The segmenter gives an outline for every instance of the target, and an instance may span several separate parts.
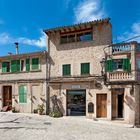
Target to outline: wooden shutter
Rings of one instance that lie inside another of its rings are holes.
[[[22,103],[26,103],[27,101],[27,95],[26,86],[19,86],[19,102]]]
[[[71,73],[71,65],[69,64],[65,64],[67,65],[63,65],[63,75],[70,75]]]
[[[30,71],[30,59],[26,59],[26,71]]]
[[[108,72],[112,72],[113,70],[113,60],[111,59],[106,61],[106,67],[105,65],[106,68],[107,73]]]
[[[129,72],[131,69],[130,59],[128,58],[124,58],[123,61],[123,70]]]
[[[33,58],[32,61],[32,70],[38,70],[39,68],[39,58]]]
[[[81,74],[89,74],[90,70],[90,64],[88,63],[81,63]]]
[[[11,63],[11,72],[19,72],[20,70],[20,60],[12,60]]]
[[[7,72],[7,62],[2,62],[2,71],[3,73]]]

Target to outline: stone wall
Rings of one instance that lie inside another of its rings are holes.
[[[111,25],[109,24],[104,24],[102,27],[102,29],[98,29],[98,26],[93,27],[93,41],[89,41],[72,43],[64,44],[60,44],[60,36],[59,32],[55,33],[56,34],[52,33],[53,34],[49,35],[49,47],[48,49],[50,57],[50,77],[53,77],[62,76],[62,64],[71,64],[71,75],[80,75],[80,63],[89,62],[90,62],[90,68],[91,66],[90,74],[100,74],[101,68],[100,64],[100,60],[104,57],[104,50],[103,52],[104,47],[105,47],[111,44],[112,39],[111,35],[112,37]]]
[[[4,81],[17,80],[27,80],[42,79],[46,79],[46,56],[43,57],[38,57],[40,58],[40,62],[39,69],[40,70],[27,72],[25,71],[26,72],[11,73],[1,73],[2,69],[1,71],[2,67],[0,63],[0,81]],[[31,68],[31,63],[30,66]]]

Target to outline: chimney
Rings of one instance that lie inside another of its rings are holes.
[[[16,49],[16,53],[18,56],[19,52],[19,43],[17,42],[15,42]]]

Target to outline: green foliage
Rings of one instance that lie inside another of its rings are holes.
[[[12,112],[14,113],[18,113],[21,112],[14,107],[12,107]]]
[[[38,112],[41,116],[43,114],[44,110],[44,104],[38,104]]]
[[[63,116],[63,113],[62,115],[61,111],[54,109],[56,110],[51,111],[49,114],[50,117],[58,118]]]

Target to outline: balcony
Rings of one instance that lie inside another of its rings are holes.
[[[131,50],[131,44],[115,44],[117,45],[113,45],[112,48],[112,54],[119,53],[124,53],[132,51]]]
[[[107,73],[107,78],[109,82],[117,82],[126,81],[124,82],[128,81],[132,81],[135,80],[134,74],[130,73],[132,72],[117,71],[115,72],[111,72]]]

